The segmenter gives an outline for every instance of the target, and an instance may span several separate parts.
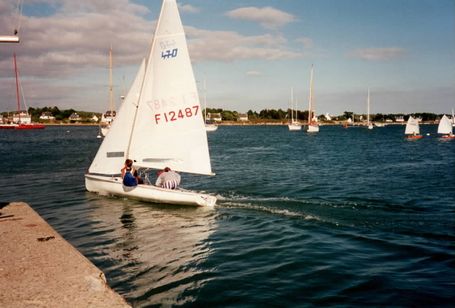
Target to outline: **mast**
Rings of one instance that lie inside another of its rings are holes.
[[[308,116],[308,125],[310,125],[312,118],[312,112],[313,106],[312,102],[313,96],[313,73],[314,69],[312,64],[310,75],[310,82],[309,99]]]
[[[294,105],[294,100],[293,87],[291,87],[291,124],[295,123],[294,122],[294,118],[293,117],[294,113],[293,109]]]
[[[13,60],[15,73],[16,85],[16,95],[17,107],[19,123],[21,122],[20,113],[20,103],[19,86],[18,73],[16,59],[16,55],[14,51],[13,56]]]
[[[371,125],[370,124],[370,89],[368,88],[367,104],[367,126]]]
[[[206,80],[204,77],[203,83],[203,87],[204,97],[203,95],[204,103],[204,123],[207,123],[207,102],[206,104],[207,98],[206,81]]]
[[[115,106],[114,108],[113,95],[112,76],[112,47],[111,45],[109,52],[109,106],[111,114],[111,117],[113,117],[113,113]]]

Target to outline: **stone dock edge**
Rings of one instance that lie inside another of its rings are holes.
[[[103,272],[93,264],[61,236],[27,204],[22,202],[16,202],[1,205],[0,212],[0,307],[131,307],[123,298],[109,287]]]

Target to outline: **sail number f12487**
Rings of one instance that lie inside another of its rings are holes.
[[[172,122],[186,118],[189,118],[197,115],[199,108],[200,107],[196,105],[196,106],[189,107],[175,111],[170,111],[162,113],[156,113],[155,116],[155,123],[158,124],[163,123]]]

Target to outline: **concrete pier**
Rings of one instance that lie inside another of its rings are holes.
[[[0,210],[0,307],[130,307],[121,296],[114,292],[107,284],[103,273],[64,239],[29,206],[25,203],[11,203]]]

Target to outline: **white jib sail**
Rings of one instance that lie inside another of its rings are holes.
[[[445,115],[444,114],[440,121],[438,127],[438,131],[436,131],[440,134],[451,134],[452,132],[452,124],[448,117]]]
[[[405,130],[405,134],[409,135],[412,134],[420,134],[420,132],[418,120],[410,116],[407,122]]]
[[[143,82],[145,70],[145,60],[143,60],[138,72],[127,95],[124,100],[110,128],[110,132],[106,135],[89,169],[89,173],[94,173],[110,175],[119,174],[122,167],[127,156],[127,150],[133,125],[135,115],[140,95],[141,87]]]
[[[137,166],[153,168],[163,168],[167,166],[176,171],[203,174],[212,174],[206,132],[196,84],[188,51],[185,35],[175,0],[164,0],[146,67],[145,76],[139,101],[137,117],[133,127],[131,141],[127,156],[135,161]]]

